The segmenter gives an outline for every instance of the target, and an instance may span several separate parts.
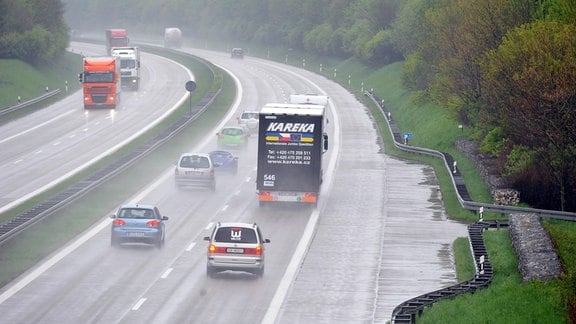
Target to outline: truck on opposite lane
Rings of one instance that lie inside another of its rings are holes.
[[[325,106],[318,105],[283,104],[266,104],[261,110],[259,116],[257,173],[257,193],[260,206],[274,202],[290,202],[317,205],[323,177],[323,153],[328,150],[328,137],[324,130]]]
[[[78,76],[79,80],[83,85],[83,94],[84,108],[116,108],[120,100],[121,88],[120,65],[119,57],[106,56],[104,57],[87,57],[83,58],[83,71]]]

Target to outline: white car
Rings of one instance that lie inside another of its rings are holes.
[[[183,153],[180,157],[175,168],[175,182],[178,187],[206,187],[215,192],[216,186],[214,164],[209,154],[205,153]]]
[[[257,111],[243,111],[241,115],[237,118],[238,122],[238,124],[246,126],[251,133],[253,134],[257,132],[259,121],[259,112]]]
[[[226,271],[238,271],[249,272],[259,277],[263,277],[264,269],[265,243],[270,243],[270,240],[263,237],[259,227],[256,223],[239,223],[237,222],[225,223],[218,222],[212,231],[211,235],[203,238],[209,242],[207,254],[207,275],[212,278],[217,272]]]

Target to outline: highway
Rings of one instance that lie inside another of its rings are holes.
[[[139,92],[123,91],[120,105],[116,110],[104,109],[84,110],[81,90],[72,94],[65,99],[46,108],[6,124],[0,127],[0,212],[3,212],[40,191],[55,185],[55,180],[69,176],[76,170],[85,168],[99,158],[108,154],[156,124],[158,120],[180,101],[184,99],[186,93],[183,84],[194,77],[177,64],[161,57],[144,53],[142,57],[142,86]],[[73,43],[72,47],[79,53],[92,56],[103,55],[104,50],[102,46],[84,44],[80,46]],[[82,64],[79,60],[77,72],[81,72]]]
[[[388,157],[366,108],[342,87],[325,78],[300,69],[249,57],[231,60],[229,54],[186,48],[189,52],[207,59],[227,70],[238,80],[238,98],[222,125],[233,122],[241,109],[256,110],[267,102],[286,102],[289,94],[310,92],[329,95],[331,99],[328,130],[331,146],[324,158],[327,166],[320,202],[317,209],[282,206],[259,207],[255,195],[256,140],[252,138],[247,150],[234,152],[241,158],[238,175],[219,175],[216,192],[175,189],[171,166],[150,185],[134,194],[130,201],[156,204],[169,218],[167,240],[164,249],[135,245],[114,249],[110,247],[109,215],[102,215],[102,221],[33,269],[0,290],[0,310],[6,323],[127,323],[148,322],[171,323],[296,323],[344,323],[387,322],[394,306],[409,298],[456,283],[450,245],[455,238],[466,235],[466,226],[446,220],[435,176],[431,167]],[[47,150],[54,141],[68,139],[84,129],[93,149],[77,155],[98,156],[97,143],[110,148],[122,137],[146,126],[181,99],[185,80],[190,77],[179,66],[149,57],[141,91],[126,100],[116,113],[101,111],[84,115],[76,95],[71,96],[68,108],[53,116],[35,117],[19,129],[0,127],[1,138],[13,137],[11,144],[25,162],[29,153]],[[206,243],[203,239],[216,221],[257,222],[271,242],[267,247],[266,271],[262,280],[244,273],[225,272],[213,279],[206,276]],[[209,151],[216,148],[215,139],[216,128],[189,151]],[[177,85],[173,93],[153,94],[150,85]],[[34,128],[40,123],[64,115],[59,123],[69,126]],[[26,192],[14,194],[9,189],[3,199],[5,205]],[[77,153],[69,153],[54,158],[54,166]],[[2,163],[10,163],[2,145]],[[138,120],[149,114],[156,114],[145,123]],[[46,184],[35,183],[28,192]],[[47,183],[61,176],[50,174]],[[82,166],[84,160],[66,169]],[[47,141],[34,142],[40,136]]]

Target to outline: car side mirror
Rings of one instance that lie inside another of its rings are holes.
[[[265,238],[264,243],[270,243],[270,239],[266,239]]]
[[[114,219],[118,217],[114,214],[109,216],[111,217],[109,218]]]
[[[205,236],[203,239],[203,240],[208,241],[210,241],[210,237],[209,236]]]
[[[170,218],[166,216],[164,216],[163,215],[162,220],[167,220]]]

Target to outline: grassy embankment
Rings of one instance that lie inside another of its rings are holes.
[[[0,120],[2,123],[50,104],[56,102],[61,99],[80,88],[77,75],[81,70],[82,65],[81,56],[72,53],[66,52],[63,56],[53,62],[52,66],[47,66],[35,67],[18,60],[12,59],[0,59],[0,110],[18,104],[18,96],[20,96],[22,102],[38,97],[46,92],[46,86],[50,90],[62,89],[61,93],[41,103],[30,106],[16,113],[11,114],[10,117],[3,117]],[[66,84],[68,87],[68,93],[66,93]]]
[[[486,232],[485,236],[490,256],[495,272],[494,282],[487,289],[451,300],[441,302],[425,311],[419,322],[470,322],[506,322],[517,323],[530,322],[563,323],[568,315],[567,305],[574,303],[576,257],[576,225],[564,222],[544,222],[558,246],[566,272],[563,278],[545,283],[538,282],[522,283],[518,273],[516,260],[506,230]],[[454,156],[466,180],[467,187],[475,200],[489,202],[490,196],[472,164],[453,148],[453,142],[459,136],[469,136],[468,130],[458,128],[458,123],[440,107],[428,104],[415,104],[410,98],[410,94],[400,85],[401,63],[396,63],[383,68],[375,69],[351,60],[344,62],[306,57],[306,68],[320,73],[320,62],[322,62],[322,74],[339,82],[356,94],[360,100],[365,100],[359,89],[373,89],[376,94],[382,97],[402,130],[415,134],[410,144],[448,152]],[[108,199],[111,193],[116,194],[113,182],[69,207],[51,221],[57,229],[64,221],[70,228],[70,235],[54,242],[52,237],[44,237],[14,251],[15,259],[28,259],[20,264],[32,264],[45,254],[28,255],[30,246],[42,246],[47,239],[53,248],[73,237],[80,228],[88,226],[98,219],[92,218],[107,212],[127,197],[119,194],[117,200],[105,205],[100,204],[104,198]],[[455,197],[448,173],[441,162],[433,158],[405,153],[395,149],[388,134],[384,119],[377,108],[366,101],[383,135],[387,153],[402,158],[416,159],[434,166],[441,188],[447,213],[451,218],[472,221],[478,217],[474,213],[461,209]],[[178,149],[164,147],[142,164],[144,169],[134,168],[119,177],[118,181],[125,181],[151,174],[150,168],[160,171],[172,158],[162,160],[161,156],[174,156]],[[467,280],[474,272],[467,238],[455,241],[455,250],[460,280]],[[303,67],[303,55],[290,51],[262,49],[263,56],[285,62]],[[225,111],[226,99],[222,98],[216,105],[220,108],[209,111],[217,115],[204,117],[212,121]],[[176,145],[191,144],[184,138],[195,138],[189,135],[175,139]],[[13,245],[21,245],[30,239],[24,238]],[[486,219],[502,217],[499,215],[484,215]],[[0,274],[0,283],[10,279]],[[145,184],[147,180],[143,178],[136,186]],[[77,225],[70,225],[70,219],[76,219]],[[27,236],[42,236],[41,231]],[[0,260],[3,264],[16,260]],[[84,215],[80,220],[73,215]],[[224,96],[232,97],[231,92]]]

